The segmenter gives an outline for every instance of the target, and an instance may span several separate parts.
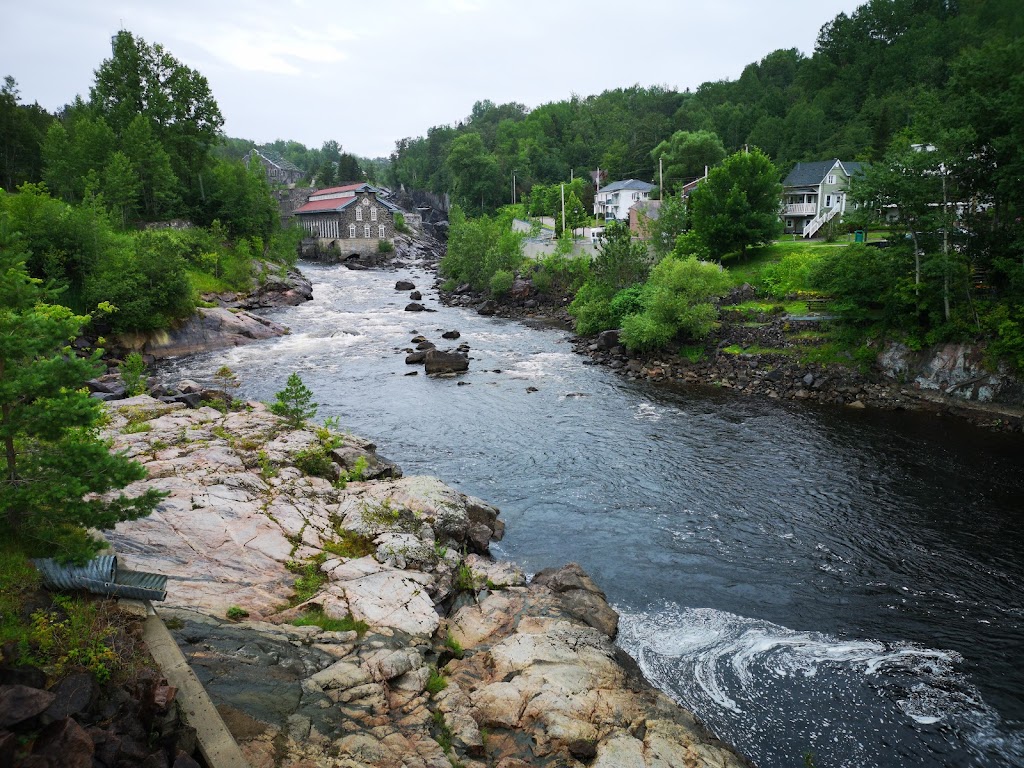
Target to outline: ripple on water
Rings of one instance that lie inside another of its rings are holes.
[[[739,749],[758,755],[761,766],[797,764],[794,757],[813,751],[817,765],[854,767],[893,764],[894,750],[905,757],[958,764],[1002,764],[1006,758],[1024,760],[1024,740],[1001,732],[999,718],[962,671],[963,658],[955,652],[916,645],[841,638],[822,633],[797,631],[769,622],[707,608],[686,608],[666,603],[647,613],[621,612],[619,643],[636,658],[646,676],[688,708],[696,710],[715,731],[730,733]],[[914,736],[925,730],[939,737],[926,746]]]

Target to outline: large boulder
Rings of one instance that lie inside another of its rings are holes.
[[[412,312],[421,312],[425,310],[425,308],[422,304],[415,302],[411,302],[405,307],[405,311]]]
[[[449,352],[436,349],[431,349],[426,351],[425,362],[425,371],[428,375],[433,374],[455,373],[467,371],[469,366],[468,356],[455,352]]]
[[[297,305],[313,299],[312,283],[300,272],[296,269],[290,269],[284,276],[266,271],[261,275],[262,283],[242,301],[242,306],[247,309],[268,308]]]
[[[570,615],[599,630],[613,640],[617,634],[619,616],[607,603],[605,594],[577,563],[571,563],[560,568],[543,570],[534,577],[534,582],[547,586],[562,598],[566,610]]]
[[[415,285],[411,282],[406,280],[400,280],[396,282],[395,289],[397,291],[411,291],[415,289]]]
[[[123,334],[118,339],[119,346],[161,358],[189,355],[212,350],[243,345],[254,341],[286,335],[290,332],[287,327],[262,317],[243,311],[233,311],[223,308],[201,308],[177,328],[156,331],[149,334]]]
[[[477,312],[479,315],[486,316],[492,316],[497,312],[498,306],[496,301],[492,300],[486,300],[478,307]]]

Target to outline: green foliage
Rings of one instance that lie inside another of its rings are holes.
[[[532,277],[534,285],[539,292],[547,296],[573,296],[580,290],[590,273],[590,258],[584,255],[572,256],[572,241],[561,239],[558,244],[554,253],[546,255],[540,259]]]
[[[651,265],[651,258],[644,243],[632,240],[632,234],[627,225],[620,222],[609,222],[601,236],[597,254],[592,262],[590,279],[594,280],[617,291],[645,280]]]
[[[304,474],[328,479],[332,479],[334,475],[334,464],[323,447],[318,445],[303,449],[297,452],[294,457],[294,463]]]
[[[489,281],[489,289],[492,296],[499,297],[506,296],[511,290],[516,276],[509,270],[500,269],[493,274]]]
[[[680,258],[670,255],[656,266],[643,290],[643,312],[623,318],[623,342],[630,349],[648,351],[664,347],[675,337],[682,335],[692,339],[701,339],[710,332],[717,318],[718,311],[713,301],[731,288],[731,280],[727,272],[716,264],[698,261],[695,257]]]
[[[451,653],[456,659],[462,659],[464,656],[464,650],[459,641],[450,634],[447,634],[443,644]]]
[[[842,249],[831,249],[823,253],[812,265],[809,273],[811,286],[835,298],[834,307],[850,321],[859,323],[883,319],[893,323],[908,310],[910,282],[901,278],[899,266],[906,261],[907,255],[905,249],[895,248],[881,249],[855,244]]]
[[[465,563],[460,563],[456,571],[454,585],[457,591],[475,592],[477,588],[476,580],[471,568]]]
[[[372,538],[346,529],[335,527],[336,538],[323,544],[323,550],[340,557],[349,558],[359,558],[376,553],[376,546]]]
[[[250,615],[248,611],[236,605],[232,605],[227,610],[225,616],[232,621],[237,621],[246,618]]]
[[[568,308],[568,313],[576,319],[575,330],[578,335],[592,335],[604,330],[618,327],[617,319],[611,309],[611,301],[616,292],[612,287],[595,280],[588,280],[579,290]]]
[[[82,559],[95,551],[96,544],[85,532],[85,528],[109,529],[119,522],[149,515],[163,495],[153,489],[135,498],[110,493],[146,476],[141,465],[109,451],[109,442],[99,438],[98,429],[105,415],[101,404],[88,396],[82,385],[100,369],[99,352],[88,358],[77,357],[68,346],[90,317],[79,316],[64,307],[43,303],[49,297],[25,270],[25,254],[19,241],[7,232],[5,217],[0,213],[0,445],[3,451],[0,468],[0,535],[19,540],[30,553]]]
[[[643,216],[641,226],[643,233],[648,237],[656,259],[660,260],[674,249],[678,250],[677,245],[679,237],[685,233],[688,227],[688,219],[686,205],[680,197],[672,195],[661,201],[657,218],[650,220]]]
[[[126,396],[133,397],[143,393],[146,387],[145,374],[145,364],[141,354],[137,352],[131,352],[119,366],[120,375],[125,388]]]
[[[394,246],[392,242],[388,240],[382,239],[378,241],[378,252],[383,253],[390,253],[394,251]]]
[[[434,696],[447,688],[448,684],[446,677],[435,667],[431,667],[429,677],[426,685],[425,690],[430,697]]]
[[[301,616],[289,622],[294,626],[316,626],[326,631],[335,632],[347,632],[354,631],[361,637],[368,631],[369,625],[364,621],[354,619],[351,613],[340,619],[329,617],[320,608],[306,612]]]
[[[26,598],[38,587],[40,580],[39,573],[32,565],[22,550],[11,542],[4,542],[0,547],[0,645],[5,645],[9,642],[23,642],[27,640],[26,626],[22,618]]]
[[[287,569],[298,576],[293,586],[294,593],[290,601],[291,605],[297,605],[313,598],[327,580],[327,576],[320,569],[320,565],[328,559],[326,553],[322,553],[305,562],[289,561],[285,564]]]
[[[735,153],[710,172],[707,179],[696,187],[689,197],[690,212],[695,233],[716,258],[720,258],[734,251],[744,252],[748,246],[769,242],[782,233],[782,223],[778,215],[782,189],[779,179],[780,174],[767,155],[757,149]]]
[[[276,401],[270,405],[270,410],[275,414],[283,418],[293,428],[301,428],[305,421],[312,418],[316,415],[318,404],[312,401],[313,394],[303,383],[298,373],[293,372],[289,377],[283,390],[276,393]]]
[[[411,231],[405,219],[404,215],[400,212],[395,212],[393,215],[395,230],[404,234],[409,234]]]
[[[713,131],[700,130],[698,131],[677,131],[668,139],[658,144],[651,152],[654,168],[658,170],[658,160],[662,159],[662,169],[665,179],[665,186],[669,189],[675,189],[704,175],[705,168],[713,168],[725,158],[726,152],[721,140]]]
[[[762,281],[768,293],[776,298],[782,298],[789,294],[814,290],[812,279],[819,257],[823,250],[819,249],[804,249],[786,254],[777,262],[767,265],[761,272]]]
[[[447,252],[440,262],[439,269],[441,275],[458,283],[468,282],[476,290],[488,289],[491,278],[498,271],[516,272],[523,261],[522,241],[523,234],[511,230],[511,216],[505,214],[494,217],[483,216],[476,219],[467,219],[462,209],[454,206],[449,215],[450,223]]]
[[[177,320],[191,314],[195,306],[184,263],[173,241],[159,232],[142,232],[122,241],[119,247],[108,252],[85,281],[83,297],[86,304],[94,306],[106,300],[116,307],[116,312],[103,320],[104,329],[116,332],[145,331],[167,327]]]
[[[116,614],[116,609],[111,602],[87,597],[72,597],[64,595],[53,595],[51,607],[33,611],[26,633],[20,638],[19,650],[20,662],[43,668],[51,680],[59,679],[77,667],[87,669],[101,684],[109,681],[126,660],[114,645],[122,634],[122,620]]]

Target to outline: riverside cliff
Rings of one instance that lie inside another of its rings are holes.
[[[530,583],[515,565],[491,560],[487,545],[504,532],[497,509],[428,477],[404,477],[365,440],[320,429],[290,429],[258,403],[228,414],[209,407],[194,409],[144,396],[110,403],[109,435],[115,447],[145,464],[151,476],[142,484],[166,490],[168,497],[152,517],[121,525],[108,537],[128,566],[168,574],[168,600],[160,611],[253,766],[466,766],[747,766],[747,760],[709,734],[697,719],[645,682],[629,658],[613,645],[618,618],[598,588],[577,565],[540,573]],[[350,619],[351,632],[322,629],[313,617]]]

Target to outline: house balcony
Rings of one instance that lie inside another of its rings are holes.
[[[799,204],[789,204],[784,207],[784,215],[789,216],[813,216],[817,214],[817,203],[803,203]]]

